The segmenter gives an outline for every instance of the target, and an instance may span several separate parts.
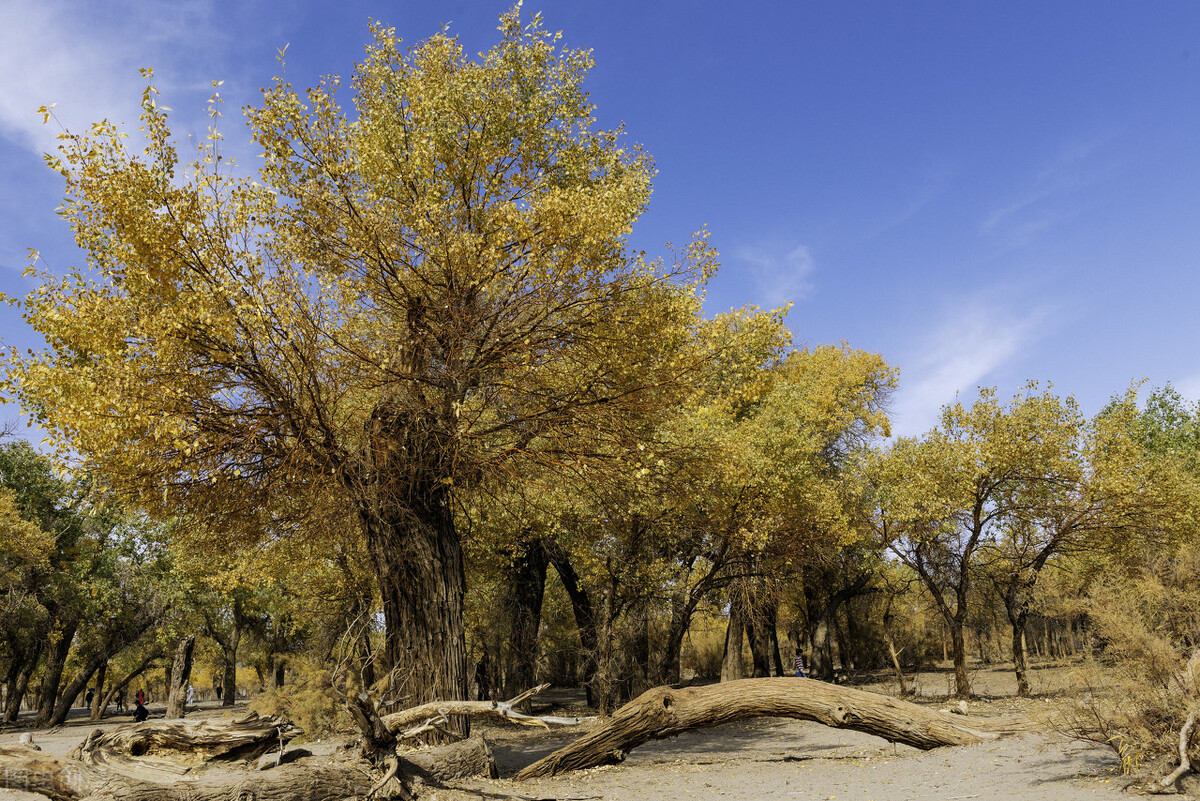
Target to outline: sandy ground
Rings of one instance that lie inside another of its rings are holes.
[[[648,744],[633,752],[623,765],[597,768],[572,775],[517,784],[510,781],[478,782],[473,786],[489,795],[566,799],[730,799],[876,799],[1027,799],[1031,801],[1073,801],[1127,798],[1110,753],[1030,736],[1007,738],[979,746],[923,752],[903,746],[895,747],[875,737],[854,732],[839,731],[809,722],[759,719],[680,736],[672,740]],[[549,750],[533,754],[498,744],[495,750],[502,769],[516,767]]]
[[[892,745],[871,735],[831,729],[815,723],[776,719],[760,719],[694,732],[637,748],[622,765],[596,768],[560,777],[517,783],[507,779],[466,781],[459,793],[440,791],[431,797],[580,801],[596,799],[619,801],[682,799],[779,799],[857,801],[906,801],[913,799],[1024,801],[1081,801],[1085,799],[1129,799],[1115,756],[1108,749],[1035,734],[1004,738],[976,746],[923,751]],[[486,724],[481,727],[492,745],[503,777],[553,751],[578,733],[561,730],[550,734]],[[1005,670],[977,671],[974,688],[984,697],[969,706],[972,715],[1007,714],[1047,702],[1011,699],[1016,684]],[[65,754],[96,726],[74,719],[68,725],[48,732],[34,732],[35,741],[48,753]],[[1062,670],[1036,673],[1035,691],[1055,696],[1069,691],[1069,675]],[[946,697],[946,676],[933,672],[919,678],[922,701],[933,704]],[[194,717],[218,717],[227,713],[212,703],[202,703]],[[0,790],[0,801],[26,801],[42,797]],[[333,752],[332,742],[304,744],[318,755]],[[15,744],[21,730],[0,731],[0,744]],[[866,688],[889,692],[886,684]],[[555,700],[570,701],[566,693]],[[156,718],[162,711],[151,707]]]

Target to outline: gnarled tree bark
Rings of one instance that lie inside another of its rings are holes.
[[[604,726],[518,772],[517,780],[557,774],[622,760],[628,751],[650,740],[667,738],[688,731],[755,717],[788,717],[815,721],[832,727],[858,730],[921,749],[978,743],[985,739],[1028,728],[1024,721],[1000,721],[968,720],[881,695],[807,679],[787,678],[745,679],[702,687],[675,689],[663,687],[653,689],[618,710]]]
[[[232,798],[252,798],[262,801],[333,801],[366,794],[373,782],[366,764],[286,764],[265,772],[249,771],[211,773],[204,768],[218,763],[247,764],[265,752],[282,747],[300,731],[285,720],[251,715],[226,724],[158,721],[118,727],[103,735],[97,731],[67,757],[48,756],[29,746],[0,747],[0,788],[33,791],[56,801],[116,801],[227,801]]]
[[[165,716],[169,719],[182,718],[186,715],[186,691],[191,675],[195,641],[195,635],[191,634],[181,639],[177,645],[172,665],[170,684]]]

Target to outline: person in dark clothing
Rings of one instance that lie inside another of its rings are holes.
[[[85,699],[85,707],[90,707],[92,703],[94,696],[94,692],[93,688],[89,688],[86,692]]]
[[[223,691],[223,686],[220,684],[218,684],[215,689],[216,698],[219,703],[222,699]]]
[[[148,718],[149,714],[148,709],[143,704],[141,700],[137,700],[133,716],[135,722],[143,722]]]

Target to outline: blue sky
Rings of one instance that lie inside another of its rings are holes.
[[[1190,398],[1200,398],[1200,269],[1200,2],[1168,0],[1153,3],[1079,2],[658,2],[525,0],[569,46],[593,48],[597,65],[588,83],[602,125],[626,122],[628,134],[654,155],[659,172],[654,197],[632,240],[651,254],[707,224],[724,266],[709,289],[709,311],[795,301],[789,320],[798,345],[840,342],[882,353],[903,375],[892,412],[898,433],[917,434],[934,423],[939,406],[988,384],[1009,395],[1033,378],[1075,396],[1089,413],[1137,379],[1174,384]],[[103,117],[136,125],[141,66],[152,66],[177,130],[203,130],[210,80],[223,80],[229,148],[252,162],[238,113],[277,72],[276,52],[287,45],[287,77],[301,87],[328,73],[349,74],[364,50],[369,17],[393,26],[412,44],[449,24],[471,52],[490,46],[504,2],[183,0],[0,0],[0,290],[23,295],[31,285],[20,277],[28,247],[38,248],[52,267],[78,262],[67,228],[55,215],[61,180],[40,163],[57,129],[42,125],[36,107],[54,102],[61,123],[76,129]],[[7,345],[33,345],[15,311],[0,308],[0,335]]]

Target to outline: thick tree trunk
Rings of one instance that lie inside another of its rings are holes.
[[[658,662],[657,672],[663,684],[675,685],[681,682],[681,655],[682,643],[690,624],[691,612],[684,600],[682,591],[676,591],[671,598],[671,616],[662,653]]]
[[[206,626],[208,635],[219,645],[222,651],[221,702],[224,707],[232,707],[236,701],[237,663],[237,655],[243,630],[248,622],[245,614],[241,597],[235,593],[231,601],[229,633],[221,631],[214,620],[206,615]]]
[[[547,544],[548,554],[572,603],[572,609],[579,636],[583,667],[582,681],[587,695],[588,706],[596,707],[598,702],[593,693],[594,678],[598,668],[598,655],[599,637],[597,629],[595,611],[589,594],[583,586],[566,553],[559,546]]]
[[[101,720],[106,706],[107,697],[105,693],[105,685],[107,677],[108,659],[106,658],[100,665],[96,673],[96,677],[93,700],[90,712],[90,721],[97,722]]]
[[[7,722],[7,716],[6,712],[9,705],[14,694],[18,677],[24,662],[23,655],[19,653],[13,653],[8,664],[4,682],[3,697],[3,707],[4,713],[2,718]]]
[[[80,695],[94,674],[108,658],[106,653],[93,654],[80,668],[64,689],[54,708],[48,725],[62,725],[70,712],[74,699]],[[98,699],[93,698],[93,703]]]
[[[236,629],[231,636],[229,645],[223,648],[222,696],[221,701],[223,707],[231,707],[235,705],[237,690],[237,651],[241,633],[240,629]]]
[[[148,721],[138,724],[127,724],[103,732],[96,730],[68,755],[88,765],[117,767],[133,776],[144,770],[157,776],[162,763],[174,760],[187,760],[194,763],[218,760],[228,762],[252,762],[270,751],[287,743],[303,732],[284,718],[264,717],[251,713],[234,721]],[[140,761],[149,756],[152,760]]]
[[[833,635],[829,606],[824,606],[815,617],[810,635],[812,645],[811,652],[810,676],[824,681],[833,681],[835,674],[832,639]]]
[[[843,671],[849,676],[855,672],[858,662],[856,650],[859,646],[859,628],[855,619],[853,598],[847,598],[843,603],[846,620],[844,631],[845,635],[844,645],[841,650],[841,662]]]
[[[618,702],[620,671],[614,627],[616,617],[615,600],[616,588],[609,586],[601,595],[597,619],[597,640],[596,669],[592,679],[589,697],[594,700],[595,708],[605,715],[609,714],[615,709]]]
[[[745,625],[751,650],[752,660],[752,677],[763,678],[772,676],[772,657],[773,617],[771,613],[771,604],[759,600],[748,610]]]
[[[781,653],[778,632],[778,608],[777,604],[772,604],[768,618],[768,630],[770,637],[770,653],[775,671],[774,675],[778,677],[788,675],[785,669]]]
[[[1022,582],[1019,575],[1014,575],[1009,578],[1002,594],[1002,598],[1011,628],[1011,650],[1017,684],[1018,696],[1028,697],[1031,691],[1029,682],[1025,633],[1029,616],[1030,604],[1028,594],[1032,586],[1031,582]]]
[[[769,634],[766,627],[761,620],[757,620],[752,617],[747,617],[744,624],[746,633],[746,638],[750,646],[751,656],[751,678],[765,678],[771,676],[770,641]]]
[[[69,621],[63,624],[58,638],[49,649],[38,700],[38,712],[35,724],[39,729],[49,725],[53,717],[63,673],[68,655],[77,630],[78,621]],[[68,707],[75,700],[70,697],[67,701]]]
[[[1012,624],[1012,653],[1017,684],[1017,695],[1023,697],[1028,697],[1032,693],[1028,677],[1028,669],[1025,645],[1024,620],[1019,623]]]
[[[467,699],[469,681],[464,620],[465,575],[461,540],[454,523],[451,491],[457,438],[443,427],[436,413],[406,404],[406,399],[390,398],[378,403],[365,426],[362,459],[344,475],[362,527],[380,591],[385,623],[384,654],[393,682],[390,694],[406,707],[435,699]],[[452,727],[465,736],[469,725],[466,720],[456,721]],[[407,358],[422,360],[418,349],[407,354]]]
[[[39,641],[33,644],[19,665],[14,681],[9,681],[3,719],[5,723],[15,722],[19,716],[21,704],[28,690],[29,682],[44,649],[43,641]]]
[[[462,741],[404,754],[401,758],[401,770],[407,775],[416,776],[429,783],[434,785],[469,777],[484,776],[490,778],[498,778],[498,769],[489,744],[479,734]]]
[[[519,553],[515,555],[507,576],[511,640],[507,651],[504,678],[503,697],[511,697],[536,684],[536,667],[541,616],[549,557],[540,540],[524,543]]]
[[[977,743],[989,738],[1029,728],[1025,721],[985,721],[952,715],[874,693],[804,679],[774,678],[744,680],[714,685],[676,689],[662,687],[653,689],[618,710],[607,724],[517,773],[518,780],[547,776],[622,760],[630,750],[650,740],[675,736],[684,732],[760,716],[787,717],[810,720],[837,728],[855,729],[921,749]]]
[[[186,715],[187,687],[190,681],[195,643],[195,634],[182,638],[177,645],[171,667],[170,681],[165,718],[170,719],[182,718]]]
[[[955,698],[965,700],[970,698],[970,680],[967,665],[967,652],[964,621],[955,619],[950,627],[951,643],[955,672]]]
[[[661,683],[651,676],[650,642],[649,633],[650,620],[648,599],[639,599],[635,604],[629,617],[629,631],[626,652],[629,662],[627,689],[622,693],[622,699],[629,699]]]
[[[385,490],[378,488],[374,501],[359,499],[359,512],[378,579],[382,599],[386,632],[384,653],[398,683],[391,690],[406,707],[435,699],[466,699],[468,686],[463,608],[465,581],[461,543],[454,524],[447,491],[444,485],[415,487],[406,499],[377,497]]]
[[[727,628],[724,646],[721,671],[721,682],[735,681],[744,678],[743,647],[745,624],[744,606],[740,594],[736,590],[730,603],[729,622]]]

